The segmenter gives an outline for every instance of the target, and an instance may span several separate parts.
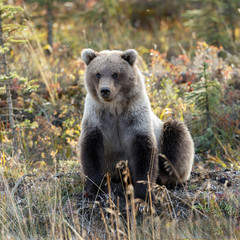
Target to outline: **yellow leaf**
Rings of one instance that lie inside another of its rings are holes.
[[[240,129],[236,129],[235,131],[236,133],[240,134]]]
[[[43,45],[43,49],[46,50],[50,49],[52,47],[48,44],[47,43],[44,47]]]
[[[2,168],[4,165],[5,167],[6,161],[6,156],[4,152],[3,153],[1,158],[0,159]]]
[[[208,155],[208,159],[217,163],[221,165],[222,167],[227,168],[227,166],[219,157],[215,156]]]
[[[54,158],[56,155],[58,151],[58,148],[56,151],[52,151],[51,154],[52,157]]]
[[[68,128],[66,131],[67,136],[68,135],[70,135],[70,130]]]

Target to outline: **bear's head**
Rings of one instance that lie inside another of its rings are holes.
[[[135,65],[136,60],[138,54],[136,50],[130,49],[123,52],[114,50],[114,51],[105,50],[98,53],[91,49],[84,49],[81,54],[82,60],[86,63],[87,67],[85,73],[85,85],[88,92],[95,100],[104,103],[119,101],[123,99],[131,98],[136,91],[138,87],[139,75],[139,71]]]

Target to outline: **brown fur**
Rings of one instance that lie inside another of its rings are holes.
[[[191,168],[189,168],[189,164],[193,164],[187,159],[191,159],[193,161],[194,152],[194,148],[192,139],[188,130],[185,124],[177,120],[171,120],[164,122],[164,126],[163,131],[161,142],[161,151],[159,157],[159,172],[157,182],[159,184],[170,186],[185,182],[189,178],[191,170]]]
[[[137,52],[134,50],[128,50],[124,52],[118,51],[104,51],[97,53],[90,49],[84,49],[81,56],[87,65],[85,76],[85,84],[87,91],[80,141],[80,151],[81,159],[84,171],[87,177],[86,192],[88,197],[94,197],[97,193],[100,187],[105,190],[103,182],[104,176],[107,172],[114,176],[116,164],[122,160],[128,160],[129,166],[134,187],[134,193],[136,198],[146,199],[148,194],[147,185],[138,181],[147,181],[149,175],[151,183],[170,184],[174,184],[186,181],[189,177],[193,162],[194,151],[193,142],[186,126],[182,123],[175,120],[164,123],[152,112],[144,84],[144,79],[136,65]]]

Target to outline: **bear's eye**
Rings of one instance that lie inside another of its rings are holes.
[[[96,76],[97,79],[100,79],[101,78],[101,74],[99,73],[97,73]]]
[[[114,78],[112,79],[117,79],[118,78],[118,74],[117,73],[113,73],[112,77]]]

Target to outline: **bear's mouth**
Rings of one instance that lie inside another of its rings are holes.
[[[104,102],[111,102],[112,100],[112,98],[102,98],[101,96],[101,100]]]

